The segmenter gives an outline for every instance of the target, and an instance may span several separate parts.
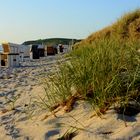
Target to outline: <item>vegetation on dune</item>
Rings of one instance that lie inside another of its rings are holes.
[[[54,104],[65,105],[69,107],[68,104],[72,100],[83,99],[87,101],[97,110],[103,114],[114,102],[122,103],[126,103],[130,100],[138,101],[140,92],[139,90],[140,84],[140,68],[139,64],[140,56],[136,48],[136,44],[122,44],[117,41],[113,40],[102,40],[97,43],[96,42],[91,47],[91,45],[75,50],[71,55],[71,60],[64,65],[60,66],[60,71],[57,73],[46,82],[46,93],[49,93],[49,91],[52,91],[48,94],[49,104],[50,102],[52,107]]]
[[[75,45],[75,48],[83,46],[83,45],[92,44],[92,42],[97,41],[103,39],[112,39],[114,38],[122,41],[122,42],[139,41],[140,41],[140,9],[138,9],[134,11],[126,14],[119,19],[113,24],[105,28],[90,35],[89,37],[82,41],[77,43],[77,45]]]
[[[68,107],[68,111],[71,111],[73,105],[76,100],[82,99],[89,102],[98,113],[105,113],[108,108],[114,104],[120,107],[115,107],[116,110],[121,113],[122,111],[124,114],[126,108],[130,105],[132,106],[133,103],[139,107],[140,101],[140,53],[137,51],[140,47],[139,39],[140,35],[139,27],[140,29],[140,10],[136,10],[135,12],[127,14],[116,23],[111,26],[106,28],[101,31],[97,32],[89,37],[85,40],[78,44],[78,48],[73,51],[70,55],[71,60],[60,66],[59,71],[49,78],[45,84],[46,88],[46,102],[49,106],[60,105],[64,105]],[[129,114],[130,109],[126,114]],[[135,112],[140,112],[140,109]]]

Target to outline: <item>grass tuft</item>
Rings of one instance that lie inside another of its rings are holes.
[[[92,35],[88,38],[75,46],[78,49],[74,49],[69,56],[69,60],[63,64],[59,66],[59,70],[53,75],[48,78],[45,83],[46,97],[46,102],[48,106],[57,106],[61,105],[64,106],[68,106],[68,110],[70,111],[74,105],[75,102],[80,99],[84,100],[90,103],[97,112],[97,114],[104,114],[113,104],[117,104],[126,107],[130,104],[131,101],[135,101],[139,103],[140,101],[140,55],[139,51],[140,47],[139,33],[140,33],[139,27],[140,15],[140,10],[138,9],[131,13],[125,15],[112,25]]]

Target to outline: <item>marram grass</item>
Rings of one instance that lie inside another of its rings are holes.
[[[60,66],[59,71],[49,78],[47,82],[45,83],[47,96],[47,102],[51,107],[55,104],[60,104],[66,102],[72,96],[79,96],[83,99],[89,102],[93,107],[99,108],[100,111],[103,112],[110,106],[116,102],[125,102],[129,100],[129,99],[133,100],[134,95],[139,95],[140,77],[140,69],[139,65],[140,55],[137,50],[139,47],[136,42],[134,43],[124,43],[114,40],[108,40],[104,39],[97,42],[95,42],[91,45],[79,48],[80,49],[75,50],[70,54],[71,58],[68,62]]]

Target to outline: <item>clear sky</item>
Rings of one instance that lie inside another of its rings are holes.
[[[111,24],[117,20],[120,16],[129,11],[131,11],[137,8],[140,8],[140,0],[0,0],[0,42],[5,41],[16,43],[21,43],[27,40],[41,39],[58,37],[71,38],[84,38],[91,34],[91,33],[96,31],[106,26]]]

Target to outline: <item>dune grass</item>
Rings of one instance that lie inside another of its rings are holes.
[[[93,33],[85,39],[82,41],[77,43],[74,47],[74,48],[78,48],[83,46],[84,45],[91,44],[95,41],[100,41],[100,40],[105,38],[106,39],[112,39],[112,38],[120,40],[123,42],[138,41],[140,42],[140,9],[137,9],[135,10],[125,14],[115,22],[112,24],[98,31]]]
[[[46,102],[51,104],[48,106],[53,106],[56,104],[62,104],[66,105],[71,99],[71,97],[78,97],[75,99],[83,99],[89,102],[93,107],[95,109],[102,113],[104,113],[110,106],[116,102],[122,103],[122,102],[126,104],[130,100],[136,100],[139,94],[140,80],[140,68],[139,64],[140,56],[137,50],[140,46],[136,43],[123,43],[116,40],[109,40],[105,39],[94,43],[94,44],[88,46],[82,47],[73,51],[70,55],[72,59],[60,66],[59,71],[49,78],[45,84],[46,88],[47,100]]]
[[[72,106],[76,100],[82,99],[89,102],[93,107],[93,108],[99,112],[104,113],[112,104],[117,103],[123,106],[127,106],[131,101],[139,102],[140,86],[140,54],[138,51],[140,48],[140,38],[139,40],[140,32],[140,9],[138,9],[133,12],[126,14],[122,17],[115,23],[89,36],[88,38],[77,44],[73,47],[74,49],[70,55],[71,59],[64,64],[59,66],[59,71],[54,74],[53,76],[49,77],[45,83],[45,86],[47,101],[46,101],[49,106],[59,105],[63,105]]]

